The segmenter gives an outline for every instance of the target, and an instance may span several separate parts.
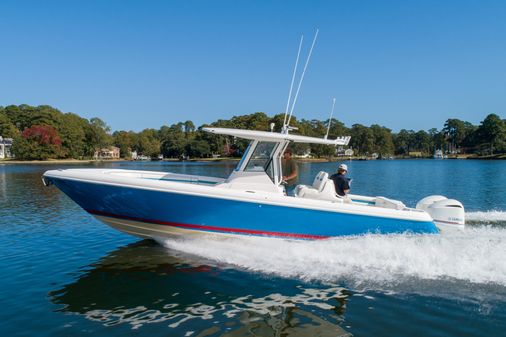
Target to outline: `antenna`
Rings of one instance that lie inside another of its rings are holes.
[[[285,126],[290,102],[292,93],[295,76],[298,65],[299,59],[300,54],[303,41],[303,35],[301,35],[297,56],[295,64],[290,87],[288,99],[285,111],[283,126],[284,128]]]
[[[298,96],[304,77],[309,61],[311,57],[314,46],[319,32],[319,29],[317,29],[310,49],[301,77],[299,81],[298,87],[295,95],[287,122],[285,126],[286,129],[289,126],[290,122],[293,112],[295,104],[297,100]]]
[[[330,116],[328,124],[327,132],[324,138],[325,139],[329,138],[328,137],[331,124],[332,118],[334,111],[335,104],[336,100],[336,98],[333,98],[333,102]]]

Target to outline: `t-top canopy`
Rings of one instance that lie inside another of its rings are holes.
[[[255,140],[276,142],[289,141],[300,143],[306,143],[330,145],[348,145],[351,138],[350,136],[340,137],[332,140],[328,139],[289,134],[286,134],[274,132],[248,130],[224,128],[210,128],[206,127],[202,130],[216,134],[233,136],[246,139]]]

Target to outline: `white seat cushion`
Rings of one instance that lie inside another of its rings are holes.
[[[326,180],[327,182],[328,177],[328,173],[323,171],[320,171],[316,176],[313,182],[313,188],[314,188],[319,192],[321,192],[323,190]]]
[[[331,179],[328,179],[328,173],[322,171],[318,173],[318,174],[315,178],[312,186],[298,185],[295,191],[295,194],[297,197],[304,198],[322,200],[337,202],[343,202],[343,199],[336,195],[334,183]]]

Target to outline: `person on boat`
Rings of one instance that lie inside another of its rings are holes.
[[[285,188],[287,195],[292,195],[296,185],[298,174],[298,167],[296,161],[292,157],[292,153],[291,149],[286,149],[283,155],[282,166],[282,172],[283,176],[282,178],[285,185]]]
[[[349,193],[350,189],[350,179],[345,176],[347,174],[348,170],[347,165],[345,164],[340,164],[337,173],[333,175],[329,178],[333,180],[337,194],[342,197],[346,196]]]

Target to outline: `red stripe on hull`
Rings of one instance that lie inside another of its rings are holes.
[[[109,213],[101,211],[86,209],[90,214],[109,217],[155,224],[190,229],[199,230],[220,232],[238,234],[243,234],[265,236],[281,237],[303,239],[325,239],[330,237],[328,236],[314,235],[267,231],[252,230],[233,228],[226,228],[222,227],[187,224],[156,220],[140,218]]]
[[[434,222],[439,222],[448,224],[463,225],[465,225],[458,222],[453,222],[449,221],[439,220],[434,219]]]

